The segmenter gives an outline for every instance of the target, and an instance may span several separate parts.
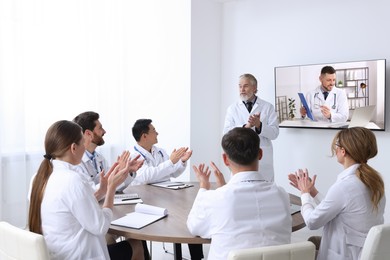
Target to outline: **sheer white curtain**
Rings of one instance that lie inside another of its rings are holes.
[[[108,1],[82,1],[78,0],[60,1],[46,0],[34,1],[24,0],[0,1],[0,197],[0,219],[22,226],[26,224],[27,208],[27,193],[31,176],[35,173],[43,157],[44,151],[43,140],[47,129],[53,122],[63,119],[71,120],[78,114],[87,110],[93,110],[100,114],[103,125],[107,132],[105,145],[100,150],[112,161],[122,149],[130,149],[134,143],[131,133],[131,126],[137,118],[151,118],[160,134],[159,144],[169,150],[179,146],[189,146],[190,70],[190,0]]]

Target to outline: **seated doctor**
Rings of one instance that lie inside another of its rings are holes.
[[[288,195],[283,188],[279,187],[273,182],[265,180],[267,175],[259,171],[259,161],[262,157],[262,151],[260,147],[260,138],[256,132],[248,128],[237,127],[231,130],[223,136],[221,144],[223,149],[223,162],[230,169],[232,176],[229,182],[225,183],[223,175],[215,164],[211,162],[218,188],[214,190],[210,189],[210,180],[211,170],[203,164],[193,167],[199,182],[200,188],[187,219],[187,226],[191,234],[205,238],[211,238],[211,244],[208,259],[218,260],[227,259],[230,250],[266,246],[286,244],[291,243],[291,226],[292,222]]]
[[[140,155],[144,162],[141,168],[137,170],[135,178],[128,188],[124,189],[124,193],[131,193],[131,186],[160,182],[165,181],[169,181],[171,177],[175,178],[181,175],[186,170],[187,162],[190,158],[193,152],[187,147],[182,147],[175,149],[169,156],[165,150],[154,145],[158,143],[158,133],[152,123],[152,119],[138,119],[134,124],[132,128],[132,134],[137,143],[134,147],[133,156]],[[202,246],[201,244],[189,244],[189,249],[192,260],[199,260],[204,258]]]
[[[169,181],[171,177],[175,178],[182,174],[185,170],[187,165],[187,160],[191,158],[192,152],[188,147],[183,147],[176,149],[169,155],[165,152],[165,150],[156,146],[158,139],[158,133],[152,123],[152,119],[139,119],[134,124],[132,130],[133,136],[137,143],[134,147],[134,156],[140,155],[144,161],[143,165],[136,173],[136,175],[133,181],[130,185],[132,186],[136,185],[147,184],[165,181]]]
[[[332,122],[346,122],[348,118],[349,114],[349,109],[348,104],[347,97],[344,90],[335,87],[336,77],[336,72],[334,68],[330,66],[326,66],[321,69],[321,73],[319,77],[321,85],[307,93],[306,98],[307,103],[313,116],[315,121]],[[307,113],[305,108],[302,106],[300,109],[301,118],[305,118]]]

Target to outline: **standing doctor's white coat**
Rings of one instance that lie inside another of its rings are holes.
[[[334,86],[331,91],[330,91],[326,100],[324,98],[323,91],[321,90],[321,86],[319,86],[313,90],[309,91],[306,96],[306,100],[309,107],[313,116],[316,121],[335,122],[347,122],[349,115],[349,107],[347,97],[344,90],[338,88]],[[331,116],[330,120],[322,115],[320,105],[324,105],[330,108],[331,112]]]
[[[276,113],[273,105],[257,97],[257,98],[250,113],[248,111],[245,105],[241,100],[228,107],[224,127],[223,134],[226,134],[230,130],[236,127],[243,127],[248,121],[250,114],[252,114],[260,113],[260,120],[262,123],[261,131],[259,135],[260,141],[260,147],[263,151],[263,156],[259,163],[259,168],[266,181],[274,181],[273,154],[273,148],[271,140],[273,140],[277,138],[279,134],[279,125]],[[253,129],[255,131],[254,126]]]

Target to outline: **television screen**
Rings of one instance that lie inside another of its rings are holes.
[[[316,128],[337,129],[355,126],[360,126],[375,130],[385,130],[385,81],[386,63],[385,59],[360,61],[288,66],[275,67],[275,107],[281,128]]]

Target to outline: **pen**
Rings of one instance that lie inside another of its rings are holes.
[[[141,199],[139,198],[124,198],[126,199],[122,199],[122,201],[134,200]]]
[[[181,186],[185,186],[185,184],[170,184],[172,185],[167,185],[167,187],[172,187]]]

